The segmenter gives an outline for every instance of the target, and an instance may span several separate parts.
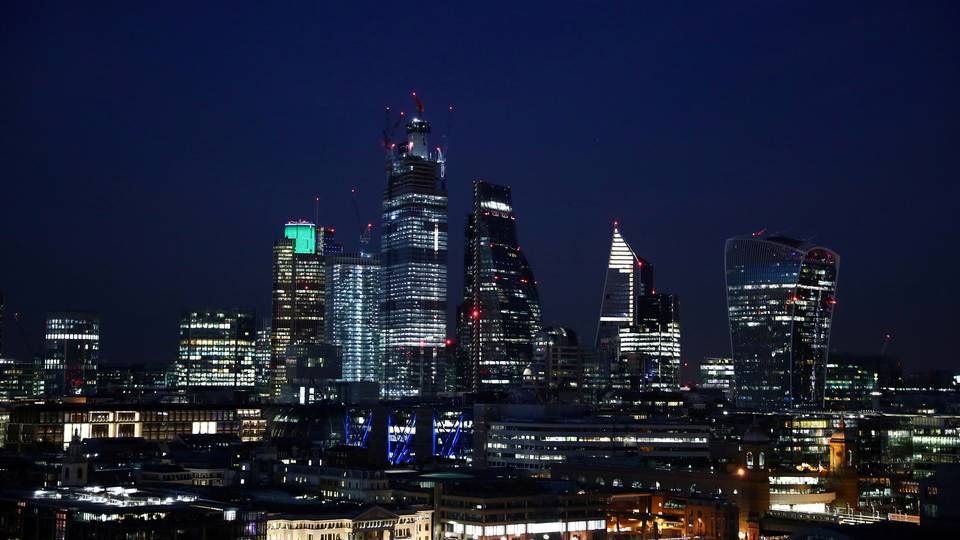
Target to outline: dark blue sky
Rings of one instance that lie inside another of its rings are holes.
[[[44,311],[83,308],[102,312],[104,360],[165,362],[175,356],[178,313],[189,306],[245,305],[269,314],[270,248],[286,219],[314,216],[314,196],[321,196],[321,222],[334,225],[350,245],[355,238],[349,188],[359,185],[363,218],[377,221],[384,178],[378,141],[385,105],[412,110],[408,92],[418,90],[437,131],[446,131],[446,106],[454,104],[449,153],[451,307],[461,297],[463,225],[473,178],[512,185],[522,245],[540,282],[546,323],[569,325],[592,337],[613,218],[622,219],[624,234],[639,254],[656,265],[658,289],[682,297],[684,358],[728,354],[722,268],[723,239],[765,228],[813,239],[841,253],[839,299],[832,344],[846,351],[877,353],[885,330],[896,334],[891,348],[910,367],[956,366],[960,231],[958,211],[960,56],[960,11],[953,2],[760,2],[525,4],[315,2],[280,6],[234,3],[9,3],[0,17],[0,182],[0,287],[7,297],[7,312],[22,311],[22,330],[6,326],[7,353],[19,356],[38,351]]]

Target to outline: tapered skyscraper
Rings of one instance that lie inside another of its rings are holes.
[[[636,386],[640,377],[638,353],[639,334],[635,325],[637,298],[653,291],[653,268],[645,261],[636,255],[619,231],[619,223],[615,222],[601,300],[600,314],[596,338],[596,347],[600,354],[600,376],[615,388],[630,388]]]
[[[380,311],[383,323],[383,362],[381,390],[384,397],[393,398],[421,395],[434,389],[437,383],[438,362],[443,355],[446,330],[447,292],[447,196],[445,184],[441,177],[442,160],[438,152],[432,152],[426,143],[431,124],[416,116],[406,124],[407,141],[389,150],[387,183],[382,208]]]
[[[541,329],[541,308],[536,282],[529,265],[519,246],[510,188],[476,180],[474,184],[474,211],[467,217],[465,258],[464,297],[458,316],[458,335],[461,348],[458,384],[464,390],[473,391],[503,388],[507,385],[520,385],[523,373],[532,361],[534,342]]]
[[[831,325],[836,296],[839,256],[829,249],[786,237],[757,234],[726,240],[725,267],[730,334],[735,376],[735,396],[738,407],[759,410],[772,410],[784,408],[822,407]]]

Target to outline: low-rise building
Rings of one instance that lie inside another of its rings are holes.
[[[432,531],[433,511],[427,508],[389,509],[382,506],[372,506],[358,511],[350,509],[344,510],[330,509],[318,514],[273,514],[268,517],[266,527],[268,540],[431,540]]]

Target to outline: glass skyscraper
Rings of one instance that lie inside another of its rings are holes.
[[[676,295],[656,293],[638,296],[636,309],[637,347],[640,357],[642,373],[642,385],[647,388],[652,388],[674,390],[680,386],[680,373],[681,361],[679,299]]]
[[[464,288],[464,299],[459,312],[458,342],[464,349],[457,378],[462,389],[472,391],[503,388],[507,385],[521,385],[524,369],[529,367],[533,357],[533,344],[541,329],[541,307],[536,282],[529,265],[519,246],[510,188],[476,180],[474,184],[474,211],[467,217]]]
[[[44,357],[43,363],[45,384],[45,394],[53,396],[68,396],[91,395],[96,391],[97,370],[99,365],[100,319],[96,314],[83,312],[50,313],[46,319]]]
[[[713,389],[722,391],[724,395],[728,399],[732,399],[733,395],[735,382],[734,369],[732,359],[720,357],[707,357],[702,360],[699,367],[700,375],[700,387],[706,389]]]
[[[315,224],[304,221],[295,221],[285,224],[283,238],[273,245],[273,282],[272,301],[270,383],[268,392],[276,399],[280,399],[286,382],[285,355],[289,346],[306,343],[318,343],[324,341],[325,334],[324,319],[324,289],[325,273],[323,259],[323,229],[318,230]]]
[[[177,365],[178,386],[183,388],[198,387],[253,387],[256,380],[255,358],[256,342],[256,322],[252,312],[239,310],[194,310],[183,313],[180,320],[180,338]]]
[[[342,379],[348,381],[379,382],[381,330],[380,326],[378,293],[380,282],[380,266],[378,258],[365,253],[326,255],[326,324],[327,342],[339,347],[342,364]]]
[[[725,268],[730,335],[736,382],[736,402],[739,407],[757,410],[809,407],[819,408],[824,406],[824,391],[831,324],[836,298],[839,257],[835,252],[823,247],[781,236],[757,234],[726,240]]]
[[[447,196],[445,182],[441,179],[439,154],[431,152],[426,143],[431,124],[420,118],[412,118],[406,125],[407,141],[391,150],[388,163],[388,175],[382,208],[380,313],[383,323],[383,364],[381,386],[382,396],[389,398],[421,395],[436,388],[439,363],[443,355],[446,336],[447,286]]]
[[[638,298],[653,293],[653,269],[648,262],[638,257],[620,233],[619,223],[615,222],[601,300],[600,314],[595,344],[600,356],[600,377],[611,387],[619,389],[638,389],[643,379],[643,362],[640,346],[640,330],[637,325],[637,308]]]

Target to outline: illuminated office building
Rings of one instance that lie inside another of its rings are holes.
[[[378,294],[380,279],[380,267],[378,258],[363,253],[353,254],[326,255],[326,321],[327,343],[339,347],[342,364],[342,379],[348,381],[358,381],[375,382],[379,381],[381,331],[379,313]]]
[[[640,298],[653,293],[653,270],[650,264],[636,255],[619,231],[619,223],[615,221],[601,303],[600,314],[595,344],[601,358],[600,369],[601,378],[607,381],[610,387],[623,390],[640,388],[644,382],[644,360],[641,348],[641,333],[637,323],[637,305]]]
[[[529,368],[533,353],[533,343],[541,329],[541,308],[535,279],[528,263],[519,246],[510,188],[476,180],[474,186],[474,209],[467,219],[465,260],[464,299],[460,311],[459,344],[466,349],[465,373],[460,377],[465,390],[473,391],[494,389],[521,383],[524,369]]]
[[[71,396],[90,395],[95,393],[99,362],[100,320],[96,314],[83,312],[50,313],[46,318],[43,365],[45,384],[45,393],[50,396]]]
[[[636,316],[635,324],[638,334],[637,348],[642,366],[643,387],[647,388],[674,389],[680,387],[680,369],[681,365],[680,334],[679,301],[677,296],[672,294],[648,294],[637,297]]]
[[[839,353],[831,353],[827,364],[824,396],[825,410],[863,410],[873,408],[874,402],[879,395],[880,385],[880,372],[885,359],[881,356],[861,356]]]
[[[177,365],[178,387],[252,387],[255,382],[255,369],[254,358],[256,342],[255,319],[252,312],[233,310],[193,310],[183,314],[180,320],[180,339]]]
[[[344,253],[344,245],[336,239],[335,228],[327,226],[317,226],[318,248],[318,252],[324,255],[335,255]]]
[[[699,367],[700,375],[700,387],[706,389],[721,390],[727,399],[732,399],[734,390],[734,368],[732,359],[726,358],[709,357],[703,359]]]
[[[283,401],[307,404],[337,399],[337,381],[342,378],[340,354],[338,347],[327,343],[301,343],[288,347],[285,364],[287,383],[281,396]]]
[[[37,398],[43,396],[43,384],[41,368],[42,364],[38,359],[34,361],[25,361],[8,358],[0,358],[0,402],[7,402]]]
[[[561,394],[567,392],[582,400],[589,401],[595,398],[600,387],[598,358],[595,352],[581,348],[577,335],[572,329],[560,327],[550,327],[542,330],[534,344],[534,359],[532,369],[528,376],[532,377],[544,387]]]
[[[272,331],[270,318],[266,318],[259,321],[256,336],[254,358],[255,386],[262,392],[267,393],[270,385],[271,366],[271,341]]]
[[[272,303],[270,381],[268,393],[276,399],[280,396],[286,383],[285,356],[288,347],[295,344],[323,342],[325,336],[324,319],[324,289],[325,273],[323,259],[323,228],[319,234],[315,224],[303,221],[295,221],[285,224],[283,238],[273,245],[273,282]]]
[[[383,323],[383,364],[381,390],[384,397],[391,398],[420,395],[433,391],[437,382],[438,364],[443,355],[446,335],[447,288],[447,196],[445,183],[442,178],[442,157],[426,146],[431,124],[421,118],[412,118],[406,125],[407,141],[390,149],[388,157],[388,176],[382,207],[380,313]]]
[[[831,323],[835,304],[839,257],[829,249],[786,237],[757,234],[727,240],[725,254],[727,303],[732,353],[736,375],[736,402],[739,407],[757,410],[803,407],[818,408],[824,406],[824,390]]]

